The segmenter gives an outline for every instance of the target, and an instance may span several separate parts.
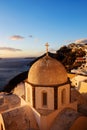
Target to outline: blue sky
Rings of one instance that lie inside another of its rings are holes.
[[[59,49],[61,46],[69,44],[70,42],[74,42],[77,40],[82,39],[86,39],[87,37],[87,1],[85,0],[0,0],[0,57],[18,57],[37,56],[43,54],[45,51],[45,43],[48,42],[50,46],[49,49],[50,51]]]

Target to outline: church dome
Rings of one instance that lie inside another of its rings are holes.
[[[35,62],[31,67],[28,74],[28,82],[35,85],[46,86],[48,86],[59,85],[67,82],[67,73],[64,67],[60,62],[55,59],[50,57],[51,56],[44,56],[44,57]]]

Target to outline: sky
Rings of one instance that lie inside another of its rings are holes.
[[[45,53],[46,48],[45,45],[48,41],[49,45],[49,51],[54,52],[64,45],[67,45],[71,43],[76,41],[87,40],[87,0],[0,0],[0,57],[24,57],[39,56]]]

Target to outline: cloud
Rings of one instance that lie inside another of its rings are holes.
[[[76,44],[86,44],[87,42],[87,38],[83,39],[80,39],[75,41]]]
[[[13,52],[18,51],[23,51],[20,49],[13,48],[7,47],[0,47],[0,50],[4,51],[2,50],[7,51],[15,51]]]
[[[18,35],[14,35],[9,38],[12,40],[23,40],[25,38],[22,36]]]

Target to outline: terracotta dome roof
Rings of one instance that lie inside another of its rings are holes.
[[[87,130],[87,117],[83,116],[81,117],[79,117],[74,123],[71,127],[70,130]]]
[[[47,85],[45,86],[52,85],[50,86],[54,85],[57,85],[62,84],[66,82],[67,82],[67,73],[64,67],[60,62],[55,59],[50,57],[51,56],[44,56],[44,57],[35,62],[30,69],[29,73],[28,74],[28,82],[35,85],[43,85],[41,86]]]

